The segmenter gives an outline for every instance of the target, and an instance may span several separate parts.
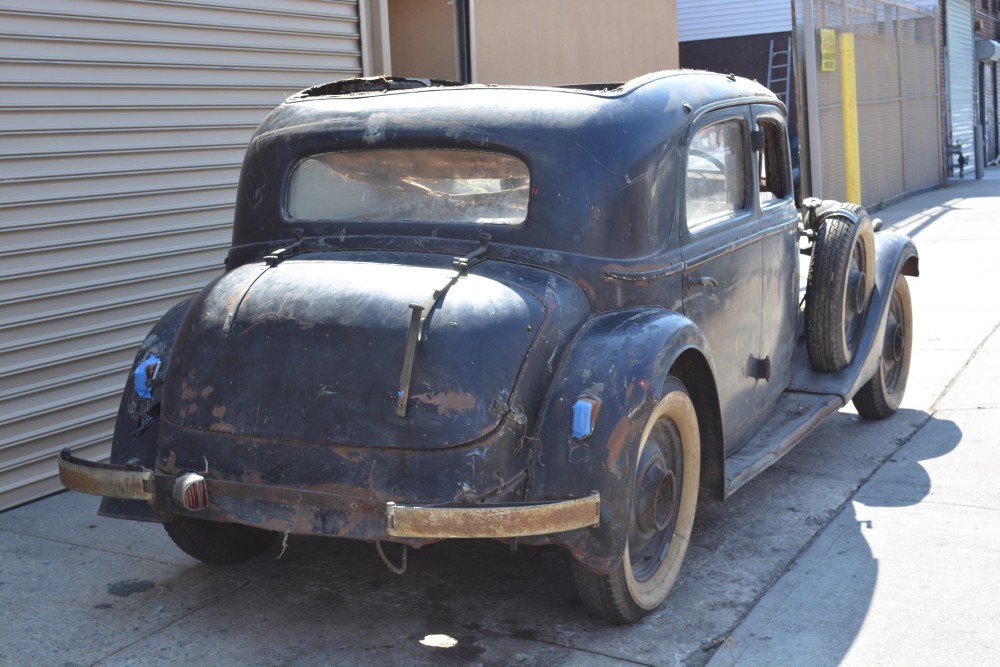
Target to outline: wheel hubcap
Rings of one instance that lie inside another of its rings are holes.
[[[886,339],[888,343],[886,346],[886,360],[892,362],[897,362],[901,360],[904,352],[905,336],[904,328],[902,324],[892,324],[890,329],[887,333]]]
[[[665,530],[669,524],[671,517],[675,514],[677,501],[676,492],[676,475],[671,470],[666,470],[659,465],[655,464],[648,469],[640,489],[640,493],[637,505],[637,521],[644,532]]]
[[[890,306],[884,342],[882,371],[884,385],[889,391],[893,391],[901,373],[902,361],[906,351],[906,330],[903,319],[904,317],[903,306],[898,296],[894,293]]]
[[[847,307],[850,314],[855,315],[859,315],[863,312],[865,305],[866,282],[864,273],[861,271],[851,271],[849,279],[849,284],[848,291],[849,297]]]
[[[855,243],[851,257],[845,289],[844,308],[844,352],[846,359],[850,360],[860,336],[862,316],[867,304],[868,285],[869,279],[865,272],[866,260],[866,252],[862,241],[859,237]]]
[[[653,427],[641,452],[636,472],[636,483],[632,523],[629,535],[629,558],[633,575],[637,581],[646,581],[656,573],[668,550],[680,508],[680,492],[683,482],[683,454],[681,438],[676,425],[671,421],[665,419],[660,421]]]

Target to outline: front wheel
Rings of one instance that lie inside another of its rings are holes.
[[[244,525],[209,521],[194,518],[178,516],[163,524],[167,533],[177,546],[190,556],[206,563],[218,565],[232,565],[248,560],[264,553],[276,540],[278,533]]]
[[[912,348],[912,310],[908,283],[903,275],[898,275],[893,288],[883,342],[883,349],[878,369],[872,377],[853,397],[853,403],[859,414],[865,419],[884,419],[895,413],[901,403],[907,382]]]
[[[573,562],[574,576],[581,599],[592,614],[616,623],[635,623],[662,605],[675,581],[688,545],[696,509],[700,472],[700,440],[697,417],[692,401],[682,383],[675,378],[669,378],[664,387],[664,395],[647,421],[639,444],[628,537],[621,562],[607,575],[596,574],[579,563]]]

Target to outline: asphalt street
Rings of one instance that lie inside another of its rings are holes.
[[[286,549],[229,569],[201,564],[176,549],[159,525],[99,518],[96,497],[66,492],[0,514],[0,665],[324,665],[465,665],[836,665],[952,665],[1000,663],[1000,568],[995,567],[1000,545],[1000,400],[996,378],[1000,370],[1000,168],[991,168],[980,182],[968,178],[876,212],[887,224],[914,237],[921,255],[921,277],[912,280],[915,341],[908,390],[901,410],[888,421],[867,423],[847,407],[824,422],[790,454],[725,502],[700,504],[694,534],[677,584],[664,607],[640,624],[617,628],[589,619],[577,599],[568,565],[559,549],[508,548],[491,542],[442,542],[410,553],[408,570],[402,577],[387,571],[371,545],[316,538],[290,538]]]

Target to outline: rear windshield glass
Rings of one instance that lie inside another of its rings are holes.
[[[309,157],[298,163],[291,174],[286,205],[287,215],[295,221],[399,221],[462,222],[486,224],[519,224],[526,219],[529,194],[529,178],[527,166],[516,157],[492,152],[433,149],[388,149],[326,153]]]

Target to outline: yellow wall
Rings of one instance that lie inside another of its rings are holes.
[[[391,69],[394,76],[459,80],[456,25],[454,5],[448,0],[388,0],[388,11]]]
[[[556,84],[592,82],[619,82],[647,72],[679,67],[675,0],[471,0],[473,81],[479,83]]]

